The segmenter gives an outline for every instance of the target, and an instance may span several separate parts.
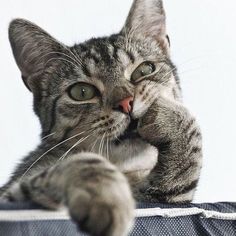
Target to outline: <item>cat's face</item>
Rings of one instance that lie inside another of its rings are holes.
[[[34,108],[41,121],[43,132],[42,136],[49,135],[54,138],[61,141],[74,136],[78,146],[91,151],[96,146],[99,150],[105,142],[112,142],[117,144],[127,139],[138,138],[138,134],[135,132],[138,120],[157,96],[162,94],[170,99],[179,99],[179,88],[175,73],[175,68],[169,58],[169,46],[165,31],[165,17],[161,2],[157,0],[138,1],[134,3],[124,27],[120,33],[109,37],[92,39],[72,47],[65,46],[58,42],[41,29],[29,22],[22,20],[16,20],[11,23],[9,34],[12,47],[18,65],[21,70],[24,81],[34,96]]]

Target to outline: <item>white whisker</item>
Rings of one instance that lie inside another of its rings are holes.
[[[70,59],[77,64],[78,64],[78,66],[82,65],[79,63],[78,62],[75,58],[73,58],[67,54],[62,52],[54,51],[52,52],[50,52],[44,55],[44,57],[45,57],[51,54],[59,54],[64,56],[68,58],[69,59]]]
[[[109,139],[107,136],[106,143],[106,150],[107,148],[106,152],[106,156],[108,160],[110,159],[109,156]]]
[[[94,142],[90,150],[92,151],[90,152],[95,151],[94,149],[96,144],[100,137],[97,137]]]
[[[102,155],[101,150],[102,152],[102,143],[104,136],[105,138],[105,133],[104,133],[100,141],[99,148],[99,154]]]
[[[59,161],[64,160],[64,158],[68,155],[70,151],[76,147],[78,145],[84,141],[94,133],[92,133],[88,135],[87,136],[80,139],[70,148],[69,147],[68,151],[64,152],[66,153],[62,155],[58,160]]]
[[[24,177],[33,166],[43,157],[51,151],[62,144],[76,137],[77,137],[82,134],[86,132],[84,131],[80,133],[73,136],[62,141],[51,148],[49,149],[36,159],[27,169],[20,178],[20,180]]]
[[[53,133],[47,135],[41,138],[41,140],[47,139],[49,137],[55,134],[57,132],[53,132]]]
[[[60,57],[56,58],[58,57],[53,57],[55,58],[50,58],[45,64],[46,67],[46,64],[53,60],[59,60],[67,62],[74,66],[74,68],[79,68],[78,65],[77,65],[74,63],[64,58]]]

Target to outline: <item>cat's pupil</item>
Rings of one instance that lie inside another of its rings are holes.
[[[81,90],[81,95],[83,98],[86,97],[86,90],[87,89],[83,88]]]
[[[146,72],[143,68],[141,71],[141,75],[144,76],[146,75]]]
[[[98,95],[98,92],[94,86],[88,84],[82,83],[78,83],[69,88],[69,96],[73,99],[79,101],[83,101],[91,99],[97,95]]]

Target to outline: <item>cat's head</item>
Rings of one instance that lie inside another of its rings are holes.
[[[83,43],[69,47],[59,42],[37,26],[25,20],[17,19],[12,21],[9,28],[9,37],[15,59],[21,71],[23,80],[34,96],[34,109],[40,120],[42,127],[42,136],[53,134],[57,138],[62,140],[77,135],[77,141],[80,137],[81,144],[87,138],[97,140],[113,140],[125,134],[129,138],[136,125],[136,121],[146,110],[155,97],[159,94],[175,99],[179,99],[179,88],[175,73],[175,68],[169,58],[169,42],[165,25],[165,16],[162,0],[135,0],[133,4],[123,29],[119,33],[107,37],[91,39]]]

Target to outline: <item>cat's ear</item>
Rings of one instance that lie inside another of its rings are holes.
[[[169,44],[168,37],[166,34],[166,23],[165,12],[163,6],[162,0],[134,0],[128,16],[126,20],[125,26],[123,27],[122,32],[130,37],[151,37],[156,40],[157,40],[160,45],[168,55],[169,49]]]
[[[57,56],[52,53],[59,51],[62,46],[59,42],[52,37],[46,32],[36,25],[28,21],[21,19],[15,19],[10,23],[9,28],[9,38],[12,49],[16,62],[18,66],[21,71],[23,80],[27,87],[31,90],[29,82],[29,78],[42,71],[44,67],[46,62],[51,58]]]

